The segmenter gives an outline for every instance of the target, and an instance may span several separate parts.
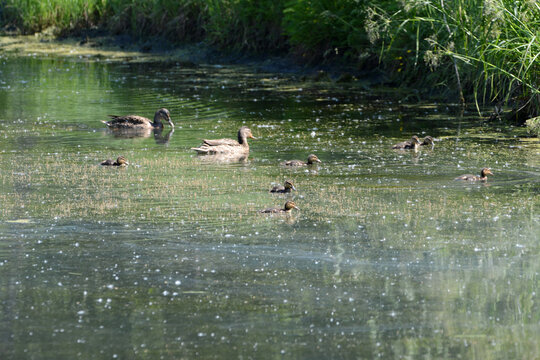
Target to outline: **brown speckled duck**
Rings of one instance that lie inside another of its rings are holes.
[[[294,190],[295,192],[296,190],[296,189],[294,185],[291,180],[286,180],[284,183],[284,185],[278,185],[273,187],[270,191],[272,193],[289,193]]]
[[[238,141],[231,139],[204,140],[200,147],[191,149],[194,150],[199,154],[205,155],[220,154],[228,154],[235,156],[246,154],[249,154],[249,146],[247,140],[248,138],[252,139],[256,139],[249,128],[243,125],[238,132]]]
[[[426,136],[420,144],[420,146],[431,146],[433,149],[434,145],[434,141],[433,137],[429,136]]]
[[[317,162],[317,163],[321,163],[321,161],[316,155],[312,154],[311,153],[308,157],[307,162],[306,162],[299,160],[291,160],[283,162],[283,165],[288,166],[302,166],[311,165]]]
[[[470,181],[487,181],[487,175],[493,175],[490,168],[483,168],[481,171],[480,176],[475,175],[471,174],[465,174],[455,178],[455,180]]]
[[[289,213],[294,209],[300,210],[293,201],[287,201],[284,206],[284,208],[280,208],[276,207],[272,208],[268,208],[260,211],[260,213]]]
[[[100,163],[100,165],[105,166],[119,166],[123,167],[129,165],[129,163],[125,158],[124,156],[119,156],[116,161],[115,161],[108,159]]]
[[[111,129],[139,129],[137,130],[146,129],[162,129],[163,125],[162,120],[166,120],[173,129],[174,125],[171,120],[169,110],[162,108],[157,110],[154,116],[154,120],[152,121],[149,119],[141,116],[135,115],[118,116],[114,115],[108,115],[113,119],[109,121],[101,121],[104,123]]]
[[[419,147],[421,143],[418,137],[416,135],[412,137],[410,141],[406,141],[398,143],[392,146],[392,149],[411,149],[418,150]]]

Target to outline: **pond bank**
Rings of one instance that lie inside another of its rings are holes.
[[[177,64],[187,68],[196,67],[202,64],[221,65],[242,65],[252,67],[255,72],[268,72],[292,75],[301,81],[340,83],[353,83],[365,89],[382,86],[393,87],[403,100],[414,101],[429,99],[435,101],[447,101],[447,94],[425,94],[420,90],[396,84],[391,75],[379,69],[368,71],[360,71],[352,65],[341,62],[313,65],[302,64],[290,56],[267,56],[250,54],[243,52],[225,52],[204,43],[190,44],[182,46],[171,44],[163,40],[147,41],[138,41],[127,35],[112,36],[102,32],[86,32],[80,36],[56,37],[51,29],[34,35],[10,35],[0,36],[0,52],[9,54],[66,57],[76,57],[89,60],[113,62],[142,63],[156,62]],[[494,107],[494,111],[483,113],[485,120],[504,120],[516,124],[523,124],[525,119],[516,119],[516,113],[510,108],[502,109]],[[533,122],[526,122],[531,135],[538,136],[538,126]],[[474,104],[468,104],[472,108]]]

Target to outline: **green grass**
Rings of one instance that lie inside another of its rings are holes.
[[[540,61],[540,43],[537,36],[540,25],[540,4],[529,0],[473,0],[401,1],[309,0],[148,0],[0,0],[0,19],[3,29],[17,29],[23,33],[35,33],[51,27],[59,34],[75,33],[81,30],[100,28],[115,34],[129,34],[140,39],[159,37],[176,44],[203,41],[222,50],[258,53],[288,53],[297,57],[304,63],[319,64],[338,61],[354,65],[360,70],[384,69],[396,84],[402,84],[438,94],[447,93],[449,100],[475,101],[478,105],[491,103],[508,106],[521,121],[540,113]]]

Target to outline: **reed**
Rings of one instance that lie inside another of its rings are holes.
[[[384,69],[395,83],[415,87],[434,94],[447,93],[457,100],[475,102],[480,110],[480,104],[493,103],[513,107],[513,114],[522,122],[527,118],[540,113],[539,61],[540,47],[536,32],[540,25],[540,4],[529,0],[497,0],[369,1],[359,3],[353,0],[334,1],[330,0],[264,1],[246,0],[153,0],[149,1],[137,0],[2,0],[0,4],[0,20],[3,28],[16,28],[25,33],[32,33],[53,27],[58,34],[72,33],[86,29],[103,28],[115,34],[129,34],[140,39],[159,37],[176,44],[194,41],[203,41],[222,50],[267,54],[288,52],[299,57],[303,62],[320,64],[326,61],[341,61],[365,70]]]

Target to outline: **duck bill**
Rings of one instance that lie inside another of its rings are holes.
[[[174,127],[174,125],[170,117],[167,119],[167,120],[169,124],[173,129]]]
[[[294,191],[298,191],[297,190],[294,185],[291,185],[291,189]]]
[[[256,139],[255,140],[258,138],[254,137],[251,133],[248,137],[248,138],[252,139]]]
[[[300,210],[300,208],[299,208],[295,205],[292,207],[297,210]]]

